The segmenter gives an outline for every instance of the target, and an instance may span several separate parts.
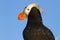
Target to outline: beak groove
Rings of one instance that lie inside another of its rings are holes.
[[[27,18],[27,15],[23,12],[18,15],[18,20],[23,20]]]

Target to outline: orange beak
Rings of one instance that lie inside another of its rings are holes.
[[[27,15],[26,14],[22,12],[22,14],[21,12],[18,16],[18,20],[23,20],[27,18]]]

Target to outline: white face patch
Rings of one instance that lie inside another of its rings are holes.
[[[28,15],[31,10],[31,7],[29,6],[27,6],[26,10],[25,8],[25,13]]]
[[[25,8],[24,13],[25,11],[26,15],[29,15],[29,13],[33,7],[36,7],[42,14],[42,8],[41,8],[36,4],[34,3],[29,5]]]

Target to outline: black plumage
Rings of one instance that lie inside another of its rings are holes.
[[[26,26],[23,32],[23,36],[24,40],[55,40],[54,36],[50,30],[45,26],[44,25],[42,21],[42,19],[40,11],[35,7],[33,7],[30,12],[28,16],[28,21]]]

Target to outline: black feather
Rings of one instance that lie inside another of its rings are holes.
[[[54,36],[50,30],[48,28],[43,25],[41,14],[39,10],[37,8],[33,7],[30,12],[28,16],[28,21],[26,26],[23,32],[23,36],[24,40],[55,40]]]

